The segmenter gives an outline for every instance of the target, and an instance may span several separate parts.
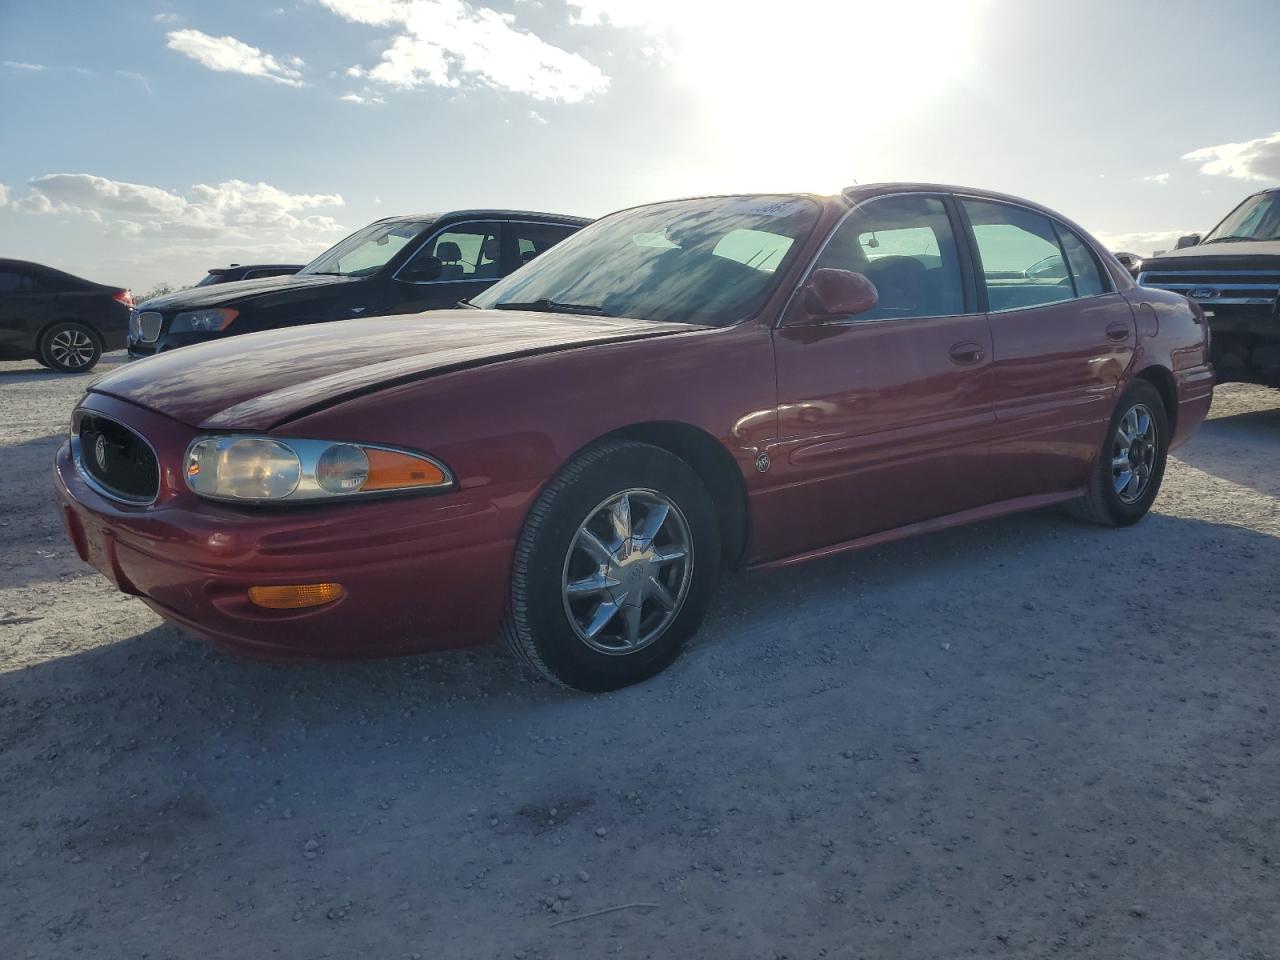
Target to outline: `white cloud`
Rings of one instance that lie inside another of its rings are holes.
[[[156,13],[153,17],[153,21],[159,23],[175,23],[181,21],[181,16],[175,13],[169,12]]]
[[[1170,179],[1170,174],[1166,172],[1142,177],[1142,181],[1153,183],[1163,186],[1167,185]]]
[[[353,92],[341,96],[339,99],[343,101],[358,104],[380,104],[385,102],[384,98],[377,96],[366,96]]]
[[[1200,163],[1200,172],[1207,175],[1223,175],[1239,179],[1258,181],[1280,181],[1280,130],[1266,137],[1235,143],[1228,143],[1198,149],[1184,155],[1182,159]]]
[[[9,69],[28,71],[42,71],[46,69],[45,65],[27,62],[4,60],[0,64]]]
[[[285,63],[268,54],[231,36],[214,37],[192,28],[167,33],[167,47],[187,56],[213,71],[236,73],[266,78],[278,83],[296,87],[304,86],[299,68],[304,63],[299,57],[288,57]]]
[[[136,81],[141,84],[145,90],[149,95],[153,92],[148,78],[143,74],[132,71],[118,69],[114,71],[117,75]]]
[[[1146,257],[1158,250],[1165,251],[1173,249],[1179,237],[1193,233],[1198,231],[1188,229],[1144,232],[1118,233],[1109,233],[1101,232],[1094,235],[1108,250],[1115,252],[1130,252]]]
[[[9,189],[7,185],[0,183],[0,208],[4,207],[8,204]]]
[[[110,235],[128,238],[150,237],[160,241],[204,240],[245,249],[321,242],[344,230],[331,215],[312,211],[343,206],[344,200],[339,194],[292,194],[264,182],[229,180],[215,185],[195,184],[185,195],[150,185],[134,184],[88,174],[49,174],[30,181],[27,195],[13,203],[15,209],[38,215],[58,214],[80,216],[100,225]]]
[[[358,66],[347,72],[352,76],[366,75],[370,80],[394,88],[406,89],[429,85],[451,88],[470,81],[488,87],[524,94],[536,99],[575,103],[605,91],[610,79],[590,61],[515,26],[514,16],[459,0],[319,0],[330,10],[347,20],[368,25],[392,28],[396,31],[379,64],[369,69]]]

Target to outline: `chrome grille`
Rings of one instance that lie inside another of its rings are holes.
[[[138,314],[138,339],[143,342],[154,343],[160,335],[162,322],[162,314],[148,311]]]
[[[146,504],[154,501],[159,489],[159,469],[155,454],[145,439],[124,425],[102,415],[86,411],[77,414],[72,441],[73,452],[79,470],[101,492],[118,499],[133,503]]]
[[[1185,295],[1205,306],[1227,305],[1260,307],[1274,311],[1280,298],[1280,270],[1211,270],[1201,265],[1199,269],[1185,270],[1154,269],[1141,272],[1137,278],[1140,285],[1162,288]]]

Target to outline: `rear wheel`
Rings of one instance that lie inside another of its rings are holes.
[[[1086,495],[1074,504],[1075,512],[1083,519],[1103,525],[1123,526],[1135,523],[1147,513],[1159,491],[1167,460],[1169,433],[1167,413],[1158,389],[1144,380],[1137,380],[1125,391],[1112,416],[1099,460],[1091,477]]]
[[[63,321],[53,325],[44,332],[38,345],[39,353],[38,359],[41,364],[55,371],[73,373],[87,372],[95,366],[101,355],[101,344],[95,332],[83,324],[70,321]]]
[[[703,484],[688,464],[663,449],[636,442],[613,442],[592,449],[569,464],[536,500],[517,545],[504,638],[511,651],[538,675],[563,685],[588,692],[612,690],[644,680],[671,664],[700,623],[719,574],[720,543],[713,504]]]

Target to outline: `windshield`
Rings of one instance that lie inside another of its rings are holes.
[[[344,276],[369,276],[379,270],[433,222],[429,220],[376,222],[352,234],[335,245],[300,270],[299,274],[328,274]]]
[[[475,306],[488,309],[529,309],[723,326],[758,313],[799,241],[813,228],[821,209],[814,200],[793,196],[740,196],[669,202],[633,209],[606,217],[571,236],[471,301]]]
[[[1237,208],[1205,238],[1204,243],[1238,240],[1264,241],[1280,239],[1280,192],[1269,192],[1250,197]]]

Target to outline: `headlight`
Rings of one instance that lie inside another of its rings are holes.
[[[455,480],[445,466],[425,454],[377,445],[353,443],[231,435],[200,438],[189,447],[184,471],[188,487],[199,496],[217,500],[259,502],[287,502],[343,499],[373,493],[404,492],[451,488]]]
[[[238,311],[230,308],[213,308],[209,309],[179,312],[174,318],[169,329],[169,333],[206,332],[219,332],[226,329],[238,315]]]

